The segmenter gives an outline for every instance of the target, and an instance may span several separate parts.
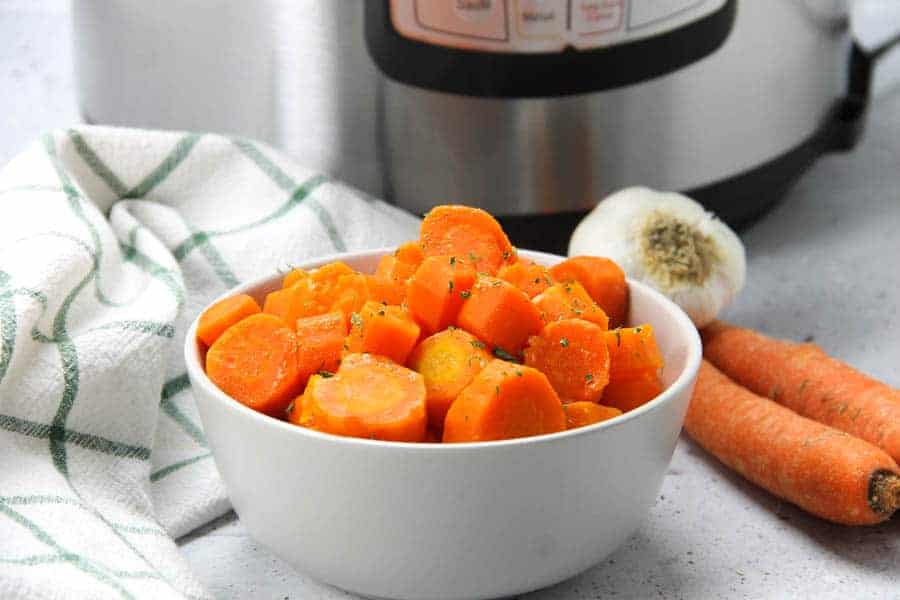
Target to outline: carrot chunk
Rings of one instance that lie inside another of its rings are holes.
[[[320,431],[346,436],[395,441],[420,442],[426,439],[426,392],[422,376],[385,358],[369,354],[350,354],[344,358],[337,373],[331,377],[312,375],[304,395],[304,405],[301,412],[308,426]]]
[[[302,383],[297,361],[298,352],[296,335],[280,318],[270,314],[260,313],[246,318],[226,330],[210,348],[206,358],[206,372],[210,379],[224,392],[252,409],[274,416],[281,416],[293,397],[300,391]]]
[[[458,395],[492,359],[483,343],[466,331],[454,328],[445,330],[428,337],[417,346],[409,357],[409,367],[423,375],[427,392],[427,407],[430,426],[438,429],[442,428],[447,411]]]
[[[606,341],[610,356],[610,381],[637,378],[649,373],[656,374],[663,365],[663,359],[656,343],[652,326],[648,323],[632,328],[619,328],[605,332]]]
[[[545,374],[558,395],[568,401],[588,401],[597,402],[609,380],[610,360],[603,329],[593,323],[579,319],[566,319],[549,323],[543,328],[539,335],[531,337],[524,351],[525,364],[535,368]]]
[[[622,414],[622,411],[616,408],[601,405],[588,401],[578,401],[562,405],[565,412],[567,429],[573,429],[586,426],[607,420],[613,418]]]
[[[900,391],[858,371],[848,365],[829,356],[815,345],[794,343],[770,338],[752,330],[736,327],[723,322],[714,322],[702,330],[705,357],[728,376],[755,393],[769,398],[802,415],[866,440],[883,449],[896,460],[900,462]]]
[[[806,418],[768,399],[758,396],[732,381],[704,359],[701,366],[684,424],[688,435],[722,462],[753,483],[815,515],[834,522],[849,525],[877,524],[886,520],[900,507],[900,468],[887,453],[866,441]]]
[[[459,260],[473,267],[480,273],[495,274],[502,265],[516,263],[516,253],[499,223],[488,213],[480,209],[458,205],[445,205],[433,208],[423,219],[420,230],[420,239],[425,256],[455,256]]]
[[[659,377],[655,372],[646,372],[633,379],[619,379],[610,381],[604,390],[600,401],[605,405],[617,408],[623,412],[628,412],[646,403],[655,398],[664,390]]]
[[[402,305],[406,299],[406,286],[398,283],[391,279],[384,278],[373,275],[365,275],[367,291],[367,299],[382,303],[396,305]]]
[[[282,284],[282,288],[287,288],[292,286],[302,280],[309,278],[309,274],[303,269],[295,268],[285,274]]]
[[[427,335],[443,330],[455,322],[464,299],[469,295],[476,276],[472,267],[462,264],[455,257],[433,256],[424,260],[408,283],[406,302],[409,311]]]
[[[420,328],[406,311],[402,307],[367,301],[358,313],[350,314],[350,332],[345,341],[345,353],[372,353],[388,357],[398,364],[405,364],[408,356],[415,346],[419,338]]]
[[[334,299],[328,311],[339,311],[344,313],[347,317],[354,312],[358,312],[369,298],[369,288],[367,284],[366,276],[358,273],[339,275],[334,285],[332,292]]]
[[[339,295],[343,290],[340,283],[343,276],[356,274],[353,269],[341,261],[336,261],[322,266],[310,272],[310,279],[314,287],[316,299],[319,309],[319,314],[326,312],[333,306]]]
[[[508,282],[490,276],[478,276],[468,298],[464,300],[457,319],[457,325],[468,331],[486,343],[493,349],[498,348],[513,356],[518,356],[530,336],[538,333],[543,325],[538,308],[528,298],[523,292]]]
[[[608,319],[606,314],[598,304],[593,300],[579,283],[575,281],[551,285],[533,299],[540,311],[542,320],[547,323],[563,319],[577,318],[592,322],[604,329],[608,329]]]
[[[259,313],[261,309],[253,298],[245,294],[241,294],[226,298],[210,306],[199,318],[197,328],[197,336],[207,347],[212,345],[224,331],[241,320],[251,315]]]
[[[495,359],[487,365],[459,395],[450,407],[444,422],[443,442],[470,442],[509,439],[551,433],[566,430],[566,418],[560,401],[544,374],[530,367]]]
[[[326,314],[298,319],[296,326],[296,332],[298,343],[298,368],[304,385],[310,376],[320,371],[335,372],[340,364],[344,341],[348,333],[348,319],[344,312],[336,311]]]
[[[497,277],[511,283],[523,291],[529,298],[533,298],[555,283],[548,269],[528,259],[520,258],[518,262],[502,266],[497,273]]]
[[[413,272],[424,259],[425,255],[422,246],[418,241],[411,241],[400,244],[393,254],[399,262],[409,265],[413,267]]]
[[[626,322],[628,310],[628,288],[624,272],[615,262],[607,258],[588,256],[579,256],[566,259],[550,269],[551,274],[559,281],[578,281],[609,317],[611,327],[622,327]]]

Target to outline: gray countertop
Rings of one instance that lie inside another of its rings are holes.
[[[803,177],[782,204],[741,234],[749,256],[748,285],[726,318],[773,334],[798,339],[811,338],[831,353],[895,386],[900,386],[900,140],[900,59],[893,57],[879,74],[878,93],[863,143],[850,154],[824,157]],[[806,597],[829,598],[896,598],[900,593],[900,518],[873,528],[840,528],[812,518],[747,483],[715,462],[689,440],[681,439],[657,501],[639,532],[604,562],[576,578],[526,597],[536,600],[606,598],[745,598]],[[48,1],[0,0],[0,86],[8,92],[0,97],[0,164],[6,161],[43,130],[79,121],[71,71],[67,3]],[[305,577],[255,543],[232,513],[181,540],[181,549],[201,579],[217,597],[332,599],[351,596]]]

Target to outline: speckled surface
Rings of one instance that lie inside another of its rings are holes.
[[[883,67],[876,85],[878,94],[864,142],[851,154],[826,157],[805,175],[783,204],[742,234],[749,255],[749,281],[745,291],[726,317],[773,334],[800,339],[811,337],[828,351],[895,386],[900,386],[900,57],[894,55]],[[530,600],[616,598],[900,598],[900,517],[878,527],[857,529],[827,525],[749,485],[708,457],[688,439],[680,441],[658,499],[639,532],[602,564],[563,584],[522,597]],[[78,121],[69,48],[68,3],[51,0],[0,0],[0,88],[8,92],[0,96],[0,162],[6,161],[43,130]],[[218,598],[334,599],[352,597],[302,576],[251,540],[233,513],[181,540],[181,549],[199,576]],[[899,20],[878,18],[879,10],[897,9],[896,0],[869,1],[873,39]]]

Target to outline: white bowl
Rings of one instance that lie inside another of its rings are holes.
[[[221,392],[205,375],[196,341],[196,321],[186,336],[185,359],[206,435],[235,510],[252,537],[301,571],[340,588],[371,597],[425,600],[494,598],[526,592],[562,581],[603,560],[635,532],[656,497],[676,444],[701,359],[701,343],[695,327],[681,309],[659,293],[640,283],[630,282],[630,323],[652,323],[665,363],[662,380],[668,388],[654,400],[615,419],[567,432],[504,441],[445,445],[386,442],[335,436],[301,428],[253,411]],[[325,257],[300,265],[306,269],[340,259],[359,271],[371,272],[386,249]],[[258,298],[280,285],[281,276],[270,276],[235,288],[226,294],[248,293]],[[521,250],[521,255],[548,266],[563,260],[557,256]]]

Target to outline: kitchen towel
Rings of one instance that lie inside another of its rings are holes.
[[[392,244],[417,236],[418,219],[322,175],[300,167],[262,144],[222,136],[91,127],[49,133],[0,171],[0,598],[204,598],[208,595],[187,568],[173,539],[229,510],[227,498],[204,437],[182,360],[183,337],[189,324],[208,301],[238,283],[315,256]]]

